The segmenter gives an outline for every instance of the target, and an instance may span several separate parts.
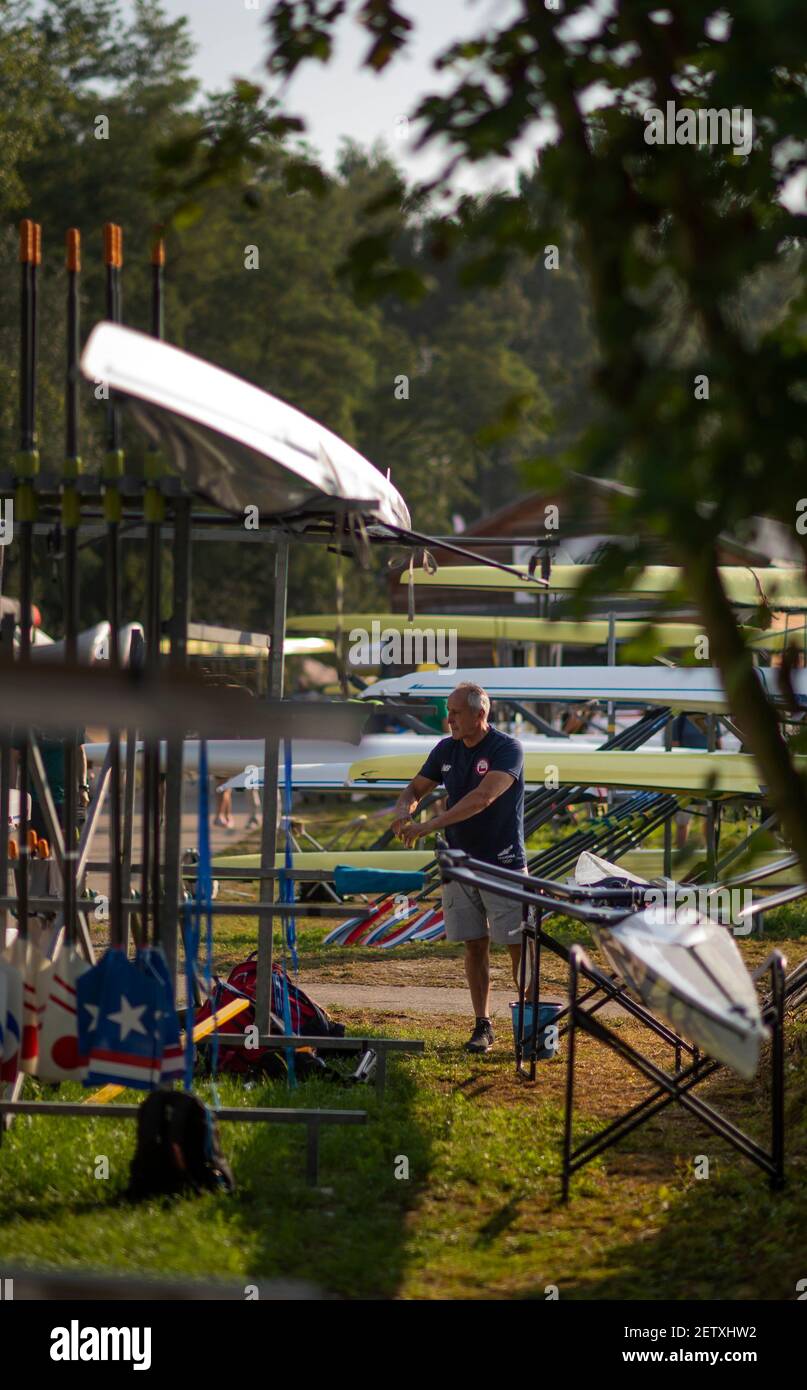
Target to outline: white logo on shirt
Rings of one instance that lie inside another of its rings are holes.
[[[487,759],[483,758],[478,760],[475,769],[476,773],[480,776],[484,776],[489,770],[489,763]]]
[[[442,765],[441,770],[443,773],[447,772],[451,770],[451,764],[447,763]]]

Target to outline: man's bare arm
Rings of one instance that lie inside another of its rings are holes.
[[[396,802],[393,813],[393,829],[396,834],[400,833],[401,826],[410,818],[423,798],[438,785],[437,782],[417,774],[400,794]]]
[[[424,826],[407,825],[403,834],[407,843],[413,843],[421,835],[440,830],[447,826],[469,819],[483,811],[508,789],[515,779],[510,773],[502,771],[492,771],[487,773],[478,786],[459,800],[454,806],[429,820]]]

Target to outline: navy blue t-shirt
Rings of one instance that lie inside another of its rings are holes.
[[[433,749],[420,770],[420,775],[445,787],[449,809],[479,785],[488,771],[505,771],[512,775],[512,783],[490,806],[471,818],[446,827],[444,832],[449,845],[483,861],[514,868],[523,868],[526,860],[523,831],[524,787],[524,758],[522,746],[516,739],[491,727],[483,739],[471,749],[460,739],[444,738]]]

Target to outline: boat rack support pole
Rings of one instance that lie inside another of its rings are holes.
[[[519,1007],[518,1024],[515,1043],[516,1076],[523,1076],[523,1061],[525,1053],[525,1011],[524,1006],[526,995],[526,959],[528,908],[526,904],[522,904],[522,946],[519,963],[518,1006]],[[533,1081],[535,1077],[531,1067],[529,1080]]]
[[[663,874],[666,879],[672,879],[672,837],[673,817],[669,817],[664,823],[663,842]],[[668,753],[672,748],[672,717],[667,722],[664,729],[664,748]]]
[[[575,946],[571,950],[569,958],[569,988],[570,1020],[568,1032],[563,1145],[562,1158],[562,1184],[561,1201],[568,1204],[571,1175],[573,1128],[574,1086],[577,1026],[579,1019],[578,993],[579,969],[582,958],[581,949]]]
[[[774,951],[770,967],[771,984],[772,1024],[771,1058],[772,1072],[771,1105],[772,1115],[772,1155],[775,1169],[771,1182],[773,1190],[781,1190],[785,1183],[785,1123],[784,1046],[785,960],[780,951]]]
[[[516,1074],[524,1078],[523,1062],[529,1048],[529,1082],[535,1082],[537,1070],[540,996],[540,980],[542,925],[542,912],[540,908],[524,904],[522,913],[521,950],[519,965],[519,1023],[516,1044]],[[529,987],[532,1015],[529,1043],[526,1034],[526,1020],[527,972],[530,961],[531,966]]]
[[[274,700],[283,698],[284,650],[289,560],[289,542],[281,541],[277,545],[272,620],[270,635],[269,675],[267,697]],[[272,904],[275,896],[274,879],[261,877],[260,902],[268,908],[259,917],[257,976],[256,981],[256,1021],[260,1032],[270,1032],[273,921]],[[275,866],[277,843],[277,824],[280,799],[278,782],[280,741],[269,736],[265,742],[263,811],[261,845],[261,873]]]
[[[172,980],[176,986],[179,915],[172,905],[179,903],[181,880],[181,836],[183,789],[183,745],[180,739],[169,739],[166,754],[164,899],[162,917],[163,945]],[[186,667],[192,566],[190,515],[190,499],[182,497],[174,501],[173,589],[173,605],[170,640],[170,666],[173,671]]]
[[[126,746],[124,780],[122,851],[122,891],[124,895],[124,902],[130,898],[131,888],[136,789],[137,747],[137,729],[129,728],[126,732]],[[122,909],[122,929],[124,949],[128,953],[130,944],[131,926],[131,910],[123,904]],[[138,647],[138,661],[142,660],[141,642]]]

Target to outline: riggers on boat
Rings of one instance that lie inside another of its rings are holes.
[[[626,876],[615,863],[599,859],[600,876],[592,872],[593,854],[581,855],[577,862],[585,883],[524,876],[446,849],[440,855],[442,876],[512,897],[545,913],[562,912],[586,924],[595,934],[611,966],[643,1004],[710,1057],[730,1067],[746,1079],[752,1079],[758,1066],[761,1045],[767,1035],[756,990],[729,930],[688,909],[646,907],[643,902],[646,894],[659,892],[659,886],[642,882],[634,875]]]

